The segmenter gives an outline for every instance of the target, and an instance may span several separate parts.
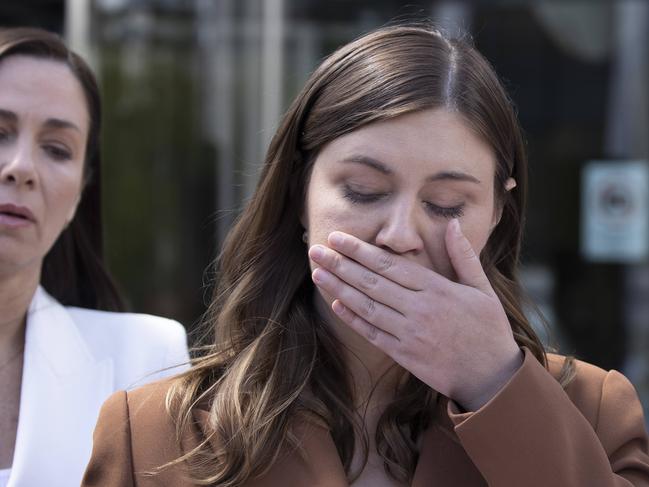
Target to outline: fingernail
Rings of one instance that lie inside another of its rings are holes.
[[[329,235],[329,241],[332,245],[336,246],[340,246],[343,244],[344,240],[343,236],[341,234],[334,232]]]
[[[323,258],[325,253],[323,248],[319,245],[315,245],[310,248],[309,252],[309,256],[314,260],[318,260]]]
[[[343,313],[345,308],[340,301],[337,301],[337,300],[332,303],[332,308],[335,313],[339,315]]]
[[[325,278],[326,271],[320,268],[316,268],[312,273],[312,279],[316,284],[320,284],[324,282]]]

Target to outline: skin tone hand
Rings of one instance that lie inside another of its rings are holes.
[[[332,232],[328,239],[328,246],[315,245],[310,248],[309,256],[319,267],[313,271],[312,277],[315,284],[333,298],[332,309],[339,319],[429,386],[455,401],[466,410],[475,411],[488,402],[506,383],[522,364],[523,355],[515,341],[504,309],[483,270],[478,257],[462,232],[458,220],[453,218],[448,224],[445,236],[446,248],[457,277],[457,283],[402,256],[389,252],[343,232]]]

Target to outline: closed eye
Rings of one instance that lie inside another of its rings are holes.
[[[447,207],[439,206],[429,202],[424,202],[426,209],[432,214],[436,216],[448,219],[459,218],[464,214],[464,204],[459,205],[451,207]]]
[[[348,186],[344,186],[344,197],[351,201],[353,203],[370,203],[375,202],[381,199],[387,195],[387,193],[364,193],[353,190]]]
[[[43,151],[52,159],[58,161],[63,161],[68,160],[72,158],[72,153],[68,149],[55,145],[50,144],[42,146]]]
[[[0,143],[4,143],[8,142],[12,140],[14,136],[14,133],[6,130],[0,130]]]

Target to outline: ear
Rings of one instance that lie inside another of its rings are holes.
[[[503,209],[502,205],[498,205],[494,213],[494,218],[491,226],[490,233],[497,226],[501,219]],[[517,185],[516,179],[509,177],[506,181],[504,186],[505,192],[509,192],[514,189]]]
[[[509,177],[505,183],[505,190],[508,192],[515,188],[517,185],[517,183],[515,179],[511,177]]]

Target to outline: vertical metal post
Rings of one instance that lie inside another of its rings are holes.
[[[65,0],[65,6],[64,29],[64,37],[68,46],[74,51],[83,57],[90,66],[96,71],[97,63],[90,36],[91,16],[92,11],[90,0]]]
[[[649,45],[649,4],[644,0],[621,0],[614,3],[614,57],[611,78],[605,145],[605,150],[609,156],[616,157],[647,159],[649,155],[649,139],[647,135],[649,127]]]
[[[245,0],[240,3],[243,8],[243,17],[239,31],[242,36],[241,56],[239,56],[241,73],[241,87],[243,92],[241,100],[241,114],[242,122],[240,136],[243,165],[244,191],[246,195],[250,195],[257,180],[258,171],[264,159],[266,147],[263,142],[260,128],[262,95],[261,90],[262,33],[261,29],[263,0]]]
[[[220,245],[234,217],[234,210],[237,205],[237,197],[235,189],[234,128],[234,82],[233,39],[234,31],[233,0],[197,0],[196,5],[198,43],[201,54],[200,58],[203,67],[202,96],[204,103],[204,117],[203,122],[206,138],[215,146],[217,167],[215,186],[217,190],[216,206],[217,210],[216,218],[217,244]]]
[[[284,0],[264,0],[262,14],[262,67],[261,90],[261,119],[262,139],[260,160],[263,160],[263,155],[266,151],[274,133],[281,115],[283,106],[284,39]],[[251,192],[255,182],[249,179],[246,183],[246,193]]]

